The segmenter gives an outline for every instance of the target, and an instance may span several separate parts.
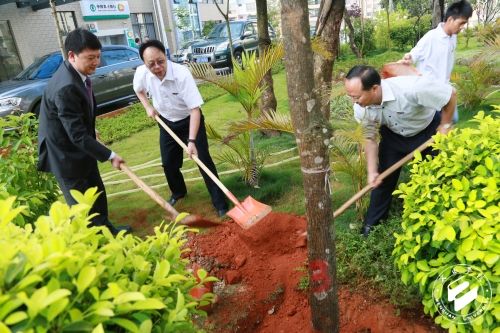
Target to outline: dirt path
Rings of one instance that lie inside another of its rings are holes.
[[[307,298],[307,292],[302,289],[307,283],[307,271],[306,264],[307,252],[305,239],[299,235],[307,228],[305,218],[286,214],[272,213],[255,227],[245,231],[233,222],[228,222],[223,226],[211,229],[204,233],[190,235],[187,246],[193,250],[188,255],[191,262],[199,265],[222,280],[214,286],[214,291],[218,296],[218,301],[213,308],[204,324],[204,328],[210,332],[262,332],[277,333],[281,332],[294,333],[313,332],[310,323],[310,311]],[[415,314],[403,312],[398,317],[397,310],[387,301],[371,297],[369,292],[359,293],[351,293],[347,287],[339,287],[341,325],[341,332],[385,332],[441,332],[429,319],[422,317],[420,308]]]

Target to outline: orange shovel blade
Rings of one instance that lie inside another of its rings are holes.
[[[241,203],[241,207],[236,205],[235,207],[226,213],[230,217],[244,229],[248,229],[254,225],[262,219],[271,212],[272,208],[254,199],[250,195]]]

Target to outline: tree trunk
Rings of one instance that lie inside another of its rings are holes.
[[[433,0],[433,4],[432,23],[432,28],[435,28],[443,20],[444,8],[444,0]]]
[[[387,26],[387,32],[386,47],[389,48],[390,48],[391,44],[390,46],[390,13],[389,8],[386,8]]]
[[[325,1],[321,2],[319,11],[320,13],[316,29],[318,38],[323,42],[327,49],[332,55],[331,59],[324,58],[317,54],[314,55],[314,80],[316,89],[319,93],[321,112],[325,119],[330,119],[330,101],[332,85],[332,78],[334,58],[338,52],[340,31],[345,5],[345,0],[334,0],[325,5]],[[325,27],[318,31],[319,26]]]
[[[319,99],[315,90],[314,79],[313,57],[309,35],[308,4],[307,0],[281,0],[282,8],[282,24],[285,52],[285,66],[287,74],[287,87],[290,105],[290,113],[300,154],[308,229],[308,258],[310,285],[309,303],[311,307],[313,328],[321,332],[339,332],[339,324],[335,258],[335,245],[333,241],[332,206],[329,189],[329,171],[330,167],[328,146],[332,131],[328,121],[322,114]]]
[[[344,20],[348,29],[349,44],[352,51],[355,54],[357,58],[361,58],[361,54],[355,43],[354,27],[353,26],[347,11],[344,11]]]
[[[259,46],[259,53],[264,54],[271,45],[271,40],[269,35],[268,26],[267,0],[256,0],[257,19]],[[261,85],[265,87],[260,100],[260,108],[262,112],[267,115],[272,115],[275,113],[277,106],[277,102],[274,91],[272,74],[270,69],[264,77]],[[262,131],[263,134],[270,136],[279,135],[280,131]]]
[[[220,7],[217,1],[212,2],[216,5],[216,7],[221,15],[222,15],[226,23],[226,27],[228,35],[230,50],[231,58],[233,62],[234,60],[233,47],[233,43],[231,33],[229,19],[229,1],[227,1],[227,6],[225,14]]]
[[[67,56],[64,48],[63,37],[62,32],[59,26],[59,21],[57,15],[56,4],[55,0],[50,0],[51,13],[52,13],[56,27],[57,33],[58,43],[62,54],[63,60],[67,60]]]

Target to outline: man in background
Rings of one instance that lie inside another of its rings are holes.
[[[445,16],[445,20],[439,24],[436,28],[429,31],[422,37],[414,48],[409,53],[405,54],[403,59],[399,61],[408,65],[416,62],[416,67],[422,75],[427,75],[432,77],[440,82],[449,83],[454,64],[455,52],[457,45],[457,35],[467,23],[473,12],[472,6],[466,0],[461,0],[450,5],[446,11]],[[453,121],[458,122],[458,112],[455,112]]]

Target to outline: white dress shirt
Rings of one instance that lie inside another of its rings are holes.
[[[134,89],[136,93],[141,92],[148,92],[152,98],[154,107],[162,117],[170,121],[179,121],[186,118],[190,115],[192,109],[199,107],[203,104],[203,100],[199,92],[194,79],[188,68],[183,65],[177,64],[167,60],[167,71],[165,77],[161,80],[149,71],[144,65],[137,68],[134,78]]]
[[[416,135],[427,127],[432,121],[435,114],[436,110],[440,110],[449,102],[452,92],[452,87],[448,84],[439,82],[424,76],[398,76],[381,81],[382,97],[382,101],[381,105],[372,105],[364,108],[357,104],[354,104],[354,116],[357,121],[363,125],[365,138],[376,140],[378,129],[382,124],[386,126],[395,133],[405,137],[410,137]]]
[[[410,52],[413,61],[416,65],[417,69],[424,75],[429,75],[442,82],[449,82],[454,63],[454,54],[457,44],[457,35],[454,34],[450,36],[444,31],[444,23],[440,23],[436,28],[429,31],[419,40],[417,44]]]

